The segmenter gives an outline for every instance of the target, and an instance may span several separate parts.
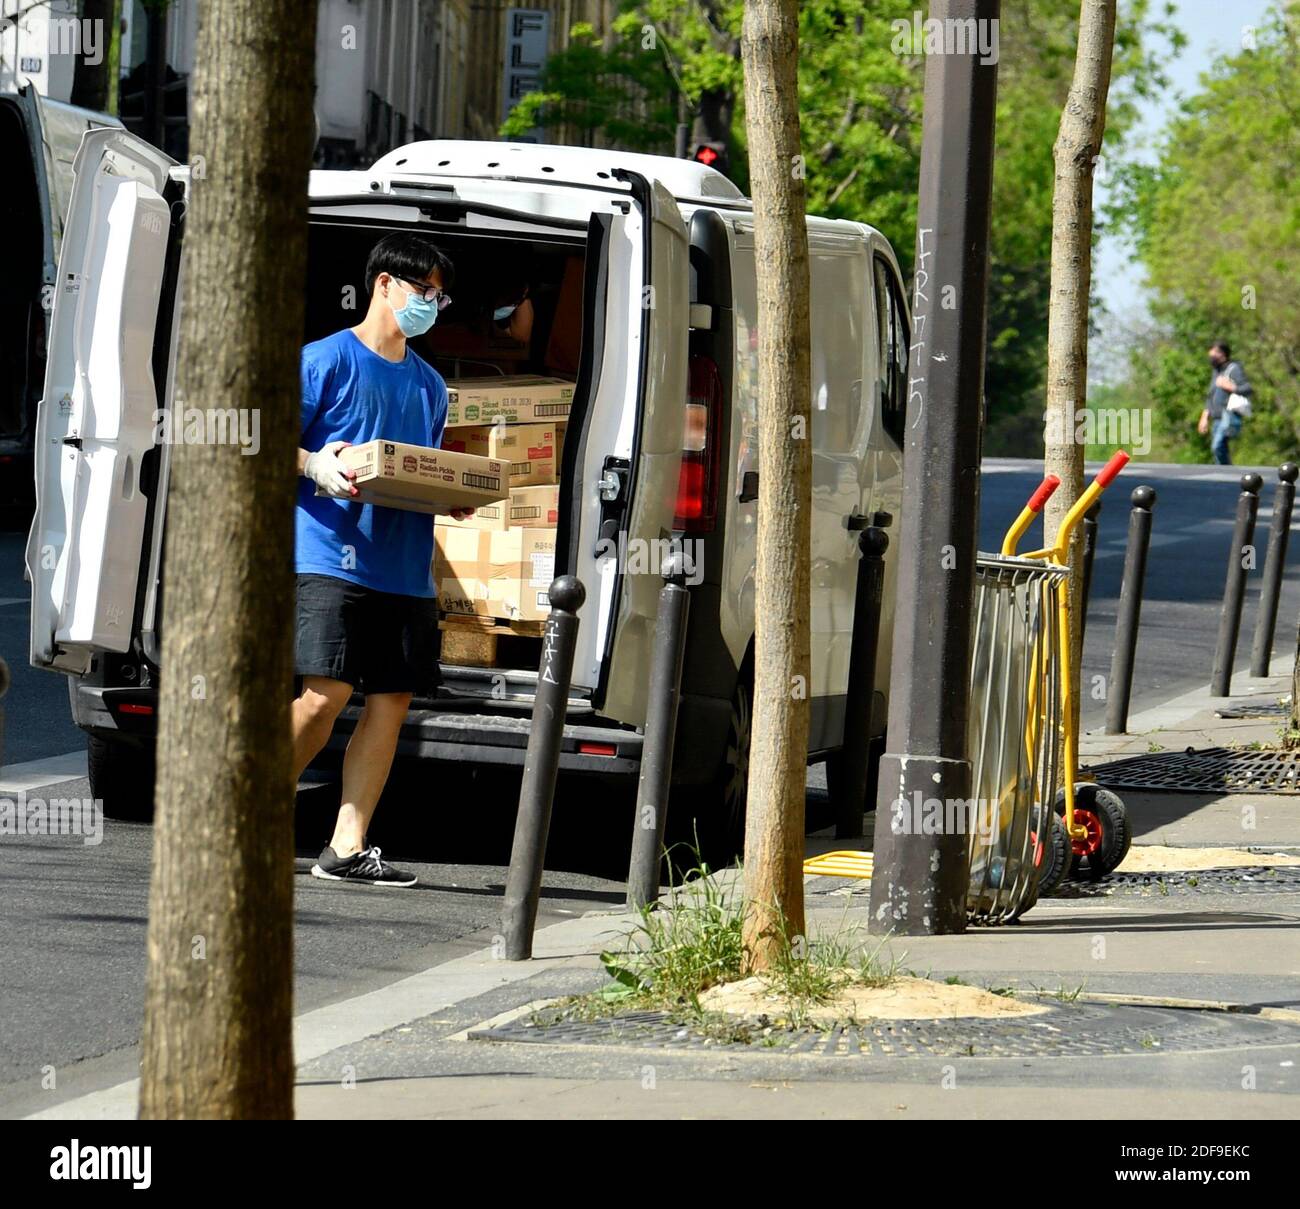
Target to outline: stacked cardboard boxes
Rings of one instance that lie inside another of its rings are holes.
[[[562,379],[523,376],[449,381],[450,409],[442,448],[499,462],[508,467],[509,499],[478,508],[474,516],[458,522],[441,516],[436,523],[435,577],[442,609],[449,613],[472,614],[514,621],[543,621],[550,609],[547,592],[554,575],[555,531],[558,519],[560,470],[564,428],[572,401],[573,383]]]

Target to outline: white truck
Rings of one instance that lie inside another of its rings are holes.
[[[672,538],[691,541],[694,571],[673,782],[696,796],[704,823],[734,837],[743,826],[752,680],[758,464],[756,275],[752,205],[726,177],[693,161],[592,149],[485,142],[425,141],[398,148],[366,170],[311,173],[307,341],[356,322],[338,304],[378,237],[398,229],[424,231],[453,259],[462,284],[525,254],[540,277],[580,270],[582,289],[557,295],[581,335],[574,400],[563,450],[555,574],[576,574],[586,587],[560,762],[564,770],[636,774],[661,574],[655,565],[634,568],[624,553]],[[37,446],[38,510],[26,555],[33,586],[31,661],[69,676],[73,717],[88,732],[92,789],[111,815],[148,815],[161,627],[165,622],[161,536],[165,524],[170,447],[154,445],[153,412],[171,403],[186,169],[123,131],[92,131],[83,142],[62,256]],[[864,224],[809,217],[812,311],[811,761],[834,758],[841,748],[858,563],[857,528],[898,515],[910,320],[895,256],[881,233]],[[415,702],[401,736],[399,758],[523,764],[537,665],[490,669],[444,665],[437,697]],[[892,557],[887,564],[872,734],[883,734],[894,601]],[[346,745],[360,702],[341,718],[331,746]]]

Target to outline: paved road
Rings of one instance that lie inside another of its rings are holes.
[[[0,1116],[19,1110],[46,1063],[86,1085],[129,1077],[141,1010],[150,827],[109,822],[102,845],[88,847],[75,840],[3,840],[0,881],[6,909],[0,917],[0,1014],[6,1026],[0,1049]],[[297,1004],[300,1011],[376,988],[479,944],[497,928],[516,786],[509,777],[471,777],[453,768],[434,789],[426,781],[397,780],[380,811],[373,838],[420,873],[421,889],[407,893],[323,886],[305,874],[329,824],[329,791],[306,795],[300,800],[297,920]],[[1127,491],[1140,482],[1152,483],[1159,493],[1140,648],[1134,709],[1157,703],[1208,678],[1239,471],[1161,466],[1127,473],[1110,493],[1102,518],[1084,673],[1107,673],[1127,518]],[[631,818],[628,799],[593,781],[566,783],[550,851],[543,923],[621,901],[621,879]],[[64,681],[27,668],[27,593],[21,574],[23,536],[0,533],[0,650],[14,672],[14,687],[6,700],[8,764],[64,755],[84,747],[68,717]],[[991,550],[1040,475],[1031,462],[992,461],[986,465],[982,505],[982,547]],[[1300,611],[1299,572],[1288,577],[1281,617],[1284,648]],[[59,781],[59,796],[88,795],[85,780]],[[811,802],[819,802],[820,769],[810,773]],[[1087,702],[1086,724],[1100,717],[1101,703]]]

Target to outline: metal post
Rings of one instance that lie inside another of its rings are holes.
[[[1241,476],[1234,532],[1228,560],[1227,573],[1210,691],[1212,696],[1227,697],[1230,693],[1230,686],[1244,596],[1248,561],[1253,562],[1246,552],[1251,549],[1258,506],[1258,493],[1262,485],[1262,478],[1254,473]]]
[[[869,926],[872,933],[928,934],[964,932],[968,866],[968,834],[894,834],[892,802],[931,798],[970,800],[972,772],[967,737],[982,422],[990,211],[997,69],[968,48],[966,53],[927,55],[914,283],[914,323],[907,375],[907,415],[888,743],[880,766]],[[978,22],[985,29],[999,17],[1000,0],[935,0],[928,12],[940,21]],[[940,305],[948,292],[960,302],[956,309]]]
[[[143,108],[143,137],[157,148],[165,149],[165,92],[167,65],[167,36],[169,16],[166,6],[146,7],[146,41]]]
[[[1128,539],[1117,615],[1115,644],[1112,655],[1109,692],[1105,720],[1105,734],[1122,734],[1126,732],[1131,693],[1135,653],[1152,519],[1152,508],[1156,500],[1155,490],[1148,486],[1140,486],[1131,493],[1132,510],[1130,515]]]
[[[1098,499],[1085,513],[1083,523],[1083,555],[1080,612],[1080,647],[1081,651],[1086,628],[1088,608],[1097,540],[1098,520],[1102,501]]]
[[[844,723],[844,739],[840,761],[840,799],[837,806],[836,839],[861,835],[869,778],[872,716],[884,575],[884,555],[890,541],[884,529],[872,525],[859,534],[860,559],[858,565]]]
[[[636,910],[659,899],[659,870],[664,841],[690,597],[684,584],[686,573],[684,555],[675,550],[665,562],[651,661],[648,705],[639,774],[638,791],[627,890],[627,906]]]
[[[561,576],[552,582],[548,594],[552,609],[544,627],[543,644],[503,908],[503,929],[507,960],[528,960],[531,956],[549,828],[578,627],[577,613],[585,598],[585,588],[575,576]]]
[[[1284,572],[1296,483],[1300,468],[1295,463],[1286,463],[1278,468],[1279,483],[1274,491],[1270,534],[1259,601],[1259,607],[1251,657],[1251,675],[1263,677],[1268,675],[1281,588]]]

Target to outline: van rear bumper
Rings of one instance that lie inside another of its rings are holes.
[[[520,766],[524,763],[532,714],[490,714],[434,708],[412,708],[400,732],[397,753],[400,759],[429,759]],[[156,728],[157,690],[134,687],[107,687],[71,679],[71,700],[74,722],[89,733],[151,745]],[[726,737],[729,714],[726,701],[686,694],[681,700],[674,756],[675,781],[694,784],[709,781],[717,771]],[[560,763],[561,770],[633,776],[639,771],[644,736],[619,725],[574,724],[565,724],[561,742]],[[338,720],[325,751],[341,753],[353,734],[362,706],[350,703]]]
[[[461,710],[424,709],[412,707],[402,727],[397,748],[398,759],[429,759],[485,764],[523,766],[531,722],[531,714],[514,715],[471,713]],[[560,770],[629,775],[638,771],[643,738],[632,730],[608,726],[566,724],[562,734],[559,766]],[[346,748],[363,707],[351,703],[338,718],[326,750],[340,753]]]

